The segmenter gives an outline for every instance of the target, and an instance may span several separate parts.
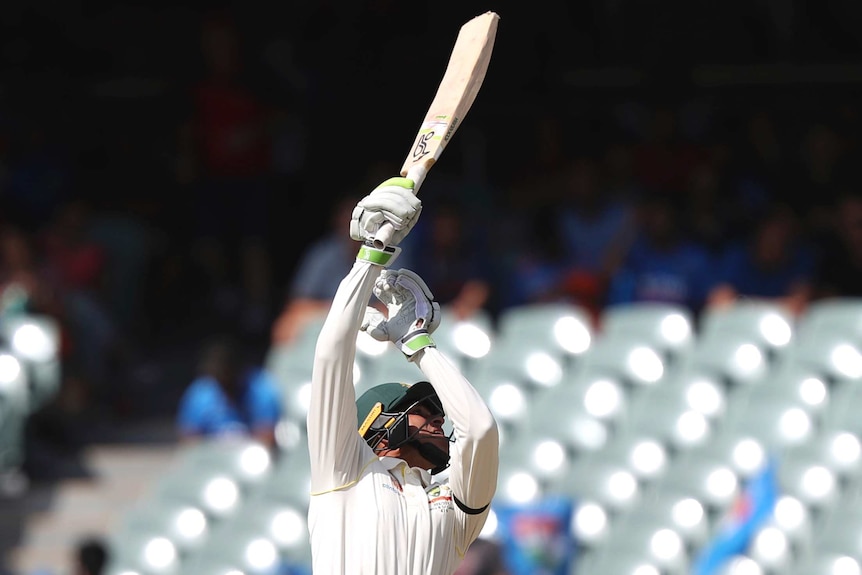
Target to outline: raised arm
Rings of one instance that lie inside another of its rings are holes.
[[[375,280],[383,268],[394,260],[400,250],[396,247],[379,250],[369,245],[373,234],[382,221],[392,222],[396,228],[395,245],[413,227],[420,210],[419,200],[411,193],[410,179],[398,178],[383,183],[357,205],[350,223],[351,238],[362,242],[356,261],[347,275],[341,282],[332,302],[316,345],[312,375],[312,388],[307,423],[313,493],[342,487],[354,479],[363,462],[363,442],[357,432],[357,420],[353,382],[353,368],[356,350],[356,339]]]
[[[389,308],[388,319],[373,313],[362,327],[375,338],[392,341],[411,361],[415,361],[431,383],[441,401],[447,418],[453,423],[455,444],[450,453],[449,483],[462,514],[465,547],[477,537],[487,516],[485,511],[490,504],[496,489],[499,457],[499,445],[497,425],[490,411],[479,394],[460,372],[436,347],[431,336],[440,319],[440,309],[424,281],[411,271],[403,269],[397,271],[389,270],[381,274],[372,290]]]
[[[374,280],[381,267],[367,262],[357,261],[339,286],[319,336],[315,352],[312,376],[312,389],[307,422],[309,449],[311,460],[312,492],[332,489],[350,481],[345,477],[355,470],[361,447],[361,440],[356,431],[356,414],[353,372],[356,336]]]
[[[499,461],[499,441],[497,424],[491,412],[477,391],[451,362],[435,347],[428,347],[418,352],[416,362],[436,391],[442,403],[447,419],[451,421],[454,429],[455,444],[450,453],[450,464],[449,481],[453,494],[466,508],[468,528],[467,537],[471,541],[477,537],[484,523],[485,515],[475,514],[471,516],[471,511],[480,511],[490,505],[496,489]],[[482,516],[480,521],[471,526],[471,517]],[[476,533],[470,533],[472,527]]]

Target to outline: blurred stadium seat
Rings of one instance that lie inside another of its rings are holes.
[[[108,569],[109,573],[119,574],[126,573],[138,573],[142,575],[185,575],[182,564],[183,558],[175,545],[163,532],[140,528],[140,530],[124,531],[112,534],[109,538],[110,557]]]
[[[858,559],[853,556],[846,554],[815,551],[801,559],[799,563],[791,567],[788,571],[788,575],[839,575],[845,573],[851,574],[860,572],[861,568]]]
[[[559,441],[569,449],[577,453],[593,451],[603,447],[627,412],[627,398],[624,387],[610,378],[598,377],[575,380],[552,388],[532,398],[523,417],[523,431],[535,440],[553,439]]]
[[[815,337],[797,340],[788,351],[786,363],[801,368],[807,368],[830,380],[850,380],[862,382],[862,346],[855,337],[838,331],[825,330]]]
[[[655,385],[669,376],[669,368],[659,350],[646,344],[638,337],[623,334],[618,336],[599,338],[584,357],[581,363],[574,370],[574,376],[581,377],[585,374],[601,373],[613,377],[632,388]]]
[[[200,547],[207,539],[211,527],[205,513],[197,507],[176,501],[165,501],[145,499],[126,512],[121,523],[115,531],[120,538],[144,540],[146,536],[167,538],[175,547],[180,556]]]
[[[807,341],[814,339],[821,335],[838,332],[855,338],[856,343],[862,343],[862,298],[831,298],[812,302],[807,308],[799,323],[798,330],[800,339]]]
[[[583,354],[589,349],[593,338],[590,316],[587,311],[573,304],[557,303],[543,303],[522,305],[504,310],[499,316],[497,338],[499,345],[506,348],[515,348],[520,345],[529,344],[561,358]]]
[[[743,301],[726,308],[708,308],[700,317],[699,338],[708,340],[719,339],[740,338],[751,341],[771,353],[779,354],[793,341],[795,326],[793,316],[784,308],[777,304],[766,302]]]
[[[753,338],[739,335],[729,335],[721,338],[699,338],[689,353],[684,356],[682,371],[693,371],[707,374],[721,381],[728,389],[735,386],[756,384],[768,373],[771,367],[769,357],[763,345]]]
[[[636,505],[639,500],[641,489],[636,476],[623,464],[606,460],[602,457],[600,452],[593,452],[574,460],[569,467],[568,476],[557,481],[550,482],[547,488],[548,493],[572,497],[575,501],[586,500],[595,502],[609,513],[617,513]]]
[[[5,481],[19,472],[24,459],[24,429],[26,413],[18,401],[9,394],[0,394],[0,481],[4,481],[4,486],[0,490],[5,491],[8,487],[14,490],[14,486],[5,486]]]
[[[261,443],[252,439],[239,437],[227,439],[213,439],[188,445],[179,455],[173,473],[178,474],[224,474],[237,481],[241,487],[248,488],[264,480],[271,471],[273,466],[272,457],[268,449]]]
[[[201,509],[207,514],[208,519],[215,523],[237,512],[245,495],[238,481],[233,477],[225,472],[209,468],[199,469],[189,466],[182,466],[161,477],[154,489],[153,497],[160,501],[191,505]]]
[[[592,332],[587,315],[577,307],[556,304],[515,307],[501,316],[496,332],[488,316],[480,316],[458,336],[458,322],[438,333],[440,349],[462,367],[471,366],[468,376],[501,423],[501,462],[496,503],[526,504],[548,495],[566,495],[576,502],[572,528],[581,552],[570,573],[661,575],[688,573],[689,559],[703,547],[736,503],[745,483],[774,457],[782,490],[772,518],[757,531],[747,552],[722,567],[728,573],[757,568],[763,573],[831,573],[832,563],[860,555],[850,544],[861,540],[862,513],[855,502],[862,472],[861,424],[856,409],[862,399],[862,363],[856,366],[860,345],[850,335],[857,326],[851,313],[861,301],[814,305],[795,330],[790,317],[771,305],[747,304],[706,315],[697,330],[692,317],[671,305],[632,305],[609,308],[601,318],[602,331]],[[303,436],[270,460],[244,455],[257,474],[242,466],[244,447],[197,446],[185,452],[171,474],[155,488],[152,508],[128,514],[129,537],[118,556],[145,575],[152,571],[140,549],[158,535],[171,542],[184,569],[222,575],[234,570],[253,575],[278,562],[305,564],[309,561],[306,518],[310,486],[307,446]],[[383,381],[419,381],[423,374],[394,349],[358,338],[356,393]],[[271,366],[288,382],[285,421],[304,429],[310,350],[304,352],[281,350],[270,355]],[[197,509],[207,524],[205,545],[187,547],[179,540],[177,512]],[[472,337],[477,349],[464,348]],[[568,339],[556,337],[568,329]]]
[[[632,435],[640,435],[656,439],[666,448],[671,455],[687,451],[705,443],[713,432],[713,424],[708,417],[689,406],[685,398],[675,389],[662,385],[650,390],[641,396],[632,411],[632,415],[621,423],[621,432]]]
[[[611,557],[615,563],[617,558],[638,557],[640,563],[653,565],[659,569],[658,573],[672,575],[685,575],[689,573],[689,559],[684,540],[665,518],[649,516],[641,517],[632,514],[612,526],[602,546],[596,548],[595,552],[607,562]],[[601,562],[596,573],[609,573],[610,566]]]
[[[614,339],[625,336],[640,339],[645,344],[662,351],[666,358],[672,359],[692,345],[695,334],[695,328],[692,315],[688,308],[672,304],[641,302],[642,303],[619,304],[606,308],[601,315],[601,329],[598,337]]]
[[[61,384],[60,369],[60,338],[58,322],[49,316],[34,314],[22,314],[20,315],[4,315],[0,321],[0,339],[3,343],[3,352],[0,358],[14,357],[18,364],[15,368],[6,360],[0,361],[0,380],[5,384],[11,384],[11,379],[18,377],[22,378],[29,391],[28,407],[31,412],[48,403],[58,392]],[[14,372],[19,370],[21,374],[16,376]]]
[[[612,554],[604,554],[592,553],[577,562],[569,575],[590,575],[597,574],[620,575],[662,575],[662,571],[656,563],[651,561],[649,557],[634,551],[616,552]]]
[[[730,413],[724,424],[728,430],[739,435],[748,436],[762,442],[767,450],[775,450],[804,442],[816,434],[819,417],[817,413],[813,413],[804,407],[795,396],[788,394],[767,394],[768,402],[760,401],[765,396],[761,390],[749,390],[749,393],[741,393],[731,398]]]

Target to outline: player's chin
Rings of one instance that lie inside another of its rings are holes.
[[[432,445],[445,452],[449,453],[450,442],[448,438],[444,435],[434,434],[423,434],[421,441],[424,443]]]

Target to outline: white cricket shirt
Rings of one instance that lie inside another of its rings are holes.
[[[436,390],[454,431],[455,443],[451,445],[448,479],[444,484],[431,483],[430,472],[409,467],[402,459],[376,456],[358,433],[353,374],[356,338],[374,282],[382,267],[358,261],[341,283],[319,337],[315,355],[308,428],[312,489],[309,518],[314,575],[452,575],[469,546],[478,536],[487,517],[489,509],[470,515],[457,506],[454,498],[475,511],[489,505],[496,489],[499,458],[497,425],[480,395],[435,347],[424,350],[417,364]]]

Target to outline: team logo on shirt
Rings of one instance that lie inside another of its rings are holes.
[[[451,490],[448,486],[433,485],[426,488],[426,493],[428,498],[429,506],[432,511],[448,512],[454,508],[452,497]]]

